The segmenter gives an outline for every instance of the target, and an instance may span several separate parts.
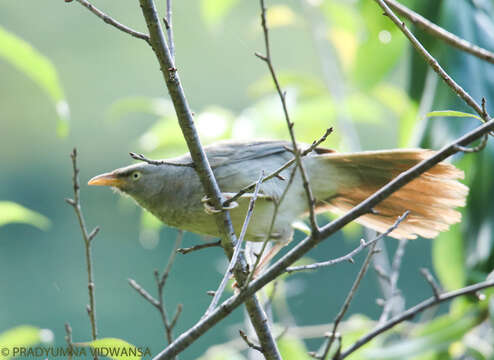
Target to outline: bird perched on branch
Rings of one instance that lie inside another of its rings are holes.
[[[188,231],[215,236],[219,235],[216,223],[207,210],[209,206],[205,204],[203,188],[197,176],[190,154],[156,163],[140,163],[121,168],[92,178],[88,185],[111,186],[130,196],[141,206],[153,214],[167,225]],[[346,213],[401,173],[432,155],[433,151],[420,149],[372,151],[345,154],[318,147],[302,159],[316,203],[315,208],[316,212]],[[390,196],[375,207],[373,212],[359,217],[356,222],[382,233],[392,226],[398,217],[408,210],[410,215],[389,235],[396,238],[412,239],[417,237],[434,238],[439,232],[448,230],[449,226],[461,220],[461,214],[453,208],[465,205],[468,188],[457,180],[463,178],[463,172],[452,165],[441,162]],[[204,148],[219,186],[225,198],[231,198],[241,189],[256,182],[263,170],[266,175],[275,171],[294,158],[290,143],[283,141],[223,141]],[[296,165],[292,164],[277,175],[261,184],[254,213],[245,236],[246,241],[264,241],[267,237],[282,245],[288,243],[293,235],[292,223],[309,211],[308,203],[299,170],[294,175],[293,181],[280,205],[272,230],[269,235],[275,205],[288,185],[291,174]],[[246,193],[229,206],[233,225],[238,236],[243,223],[252,193]]]

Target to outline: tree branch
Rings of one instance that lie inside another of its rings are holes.
[[[320,237],[309,236],[299,243],[258,277],[251,282],[241,293],[233,296],[226,300],[214,311],[208,316],[203,318],[187,331],[183,333],[169,346],[153,359],[157,360],[163,360],[181,352],[241,304],[250,296],[280,275],[285,272],[285,269],[303,256],[310,250],[326,238],[360,216],[368,213],[370,209],[413,180],[440,162],[457,152],[456,145],[465,146],[480,138],[485,134],[494,129],[494,120],[490,120],[443,148],[431,157],[422,161],[408,170],[402,173],[367,199],[342,216],[321,228],[321,233]]]
[[[97,8],[86,0],[75,0],[78,2],[106,23],[136,38],[144,40],[149,44],[150,43],[150,39],[148,35],[141,33],[126,26],[120,23],[114,19]],[[72,2],[72,0],[65,0],[65,2]]]
[[[468,41],[459,37],[452,33],[437,25],[395,0],[384,0],[388,6],[401,15],[405,17],[418,27],[435,37],[458,49],[471,54],[481,59],[494,64],[494,53],[491,52]]]

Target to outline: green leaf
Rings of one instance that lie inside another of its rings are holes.
[[[433,240],[432,251],[433,262],[435,271],[442,285],[448,290],[453,290],[465,286],[466,279],[465,268],[465,259],[463,239],[459,225],[455,225],[451,227],[450,231],[441,233],[437,238]]]
[[[35,327],[27,325],[23,325],[8,330],[0,334],[0,349],[9,349],[8,354],[3,353],[5,352],[0,352],[0,360],[7,360],[13,358],[13,348],[28,347],[35,345],[41,341],[41,330]]]
[[[426,117],[464,117],[475,118],[483,122],[482,118],[474,114],[457,111],[451,110],[445,110],[443,111],[433,111],[428,113]]]
[[[217,28],[228,13],[233,7],[237,4],[238,0],[201,0],[201,10],[202,16],[206,24],[211,28]]]
[[[50,220],[44,216],[38,213],[28,209],[16,203],[8,201],[0,201],[0,226],[2,226],[11,223],[22,223],[31,225],[36,227],[42,230],[48,229],[51,224]]]
[[[0,58],[3,58],[13,66],[23,73],[38,85],[51,98],[58,116],[57,134],[62,137],[68,135],[68,125],[70,114],[69,107],[62,89],[56,69],[50,60],[36,50],[28,43],[6,30],[0,26]]]
[[[97,351],[102,356],[117,360],[141,360],[144,350],[137,347],[123,340],[116,338],[104,338],[102,339],[98,339],[91,342],[83,343],[79,343],[76,345],[89,346]]]

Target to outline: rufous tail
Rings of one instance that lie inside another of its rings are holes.
[[[393,237],[412,239],[417,237],[434,238],[440,232],[448,230],[450,225],[461,222],[461,213],[454,209],[465,205],[468,187],[458,181],[464,177],[464,173],[451,164],[441,162],[408,184],[374,207],[375,213],[364,215],[355,221],[379,232],[386,232],[406,210],[410,212],[407,218],[389,235]],[[311,168],[311,186],[313,181],[316,197],[319,201],[317,208],[319,212],[328,211],[338,214],[346,213],[401,173],[434,154],[431,150],[412,149],[414,150],[393,150],[364,152],[349,154],[330,153],[315,156],[316,161]],[[333,180],[337,181],[331,185],[330,197],[321,190],[324,182],[328,188],[328,182]]]

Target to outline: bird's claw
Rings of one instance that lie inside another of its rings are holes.
[[[229,204],[228,206],[224,206],[220,209],[215,208],[210,202],[210,198],[206,196],[204,196],[201,200],[202,204],[203,202],[204,210],[205,212],[210,215],[216,214],[222,212],[222,211],[231,210],[237,207],[238,203],[234,201]]]

